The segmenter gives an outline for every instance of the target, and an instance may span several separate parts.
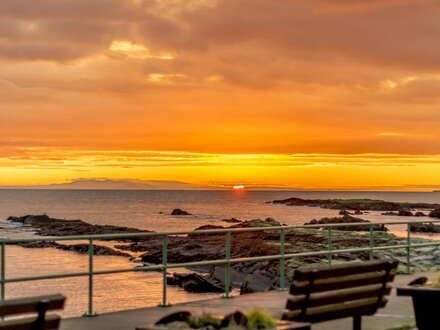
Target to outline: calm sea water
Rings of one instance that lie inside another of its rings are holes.
[[[96,224],[109,224],[158,231],[191,230],[204,224],[227,225],[221,219],[234,217],[243,220],[271,217],[289,225],[301,224],[314,218],[337,215],[338,211],[317,208],[299,207],[266,204],[267,201],[295,197],[315,199],[320,198],[369,198],[400,202],[419,202],[440,203],[440,193],[382,192],[349,192],[261,191],[119,191],[97,190],[0,190],[0,235],[8,237],[29,236],[33,234],[4,221],[8,216],[45,213],[52,217],[71,219],[80,219]],[[161,275],[157,273],[128,273],[123,274],[100,276],[95,279],[95,306],[98,313],[157,305],[161,300]],[[51,249],[26,249],[14,246],[7,246],[6,271],[7,277],[66,272],[86,271],[88,263],[88,257],[76,253]],[[72,278],[53,281],[41,281],[7,285],[6,297],[15,297],[60,292],[68,295],[68,303],[64,316],[81,315],[87,308],[87,278]],[[134,263],[123,258],[98,256],[95,260],[95,269],[107,269],[127,267],[133,267]],[[169,287],[169,295],[171,303],[208,298],[216,295],[189,294],[177,288]],[[379,212],[372,212],[361,217],[375,222],[388,221],[415,220],[411,218],[381,216]],[[177,217],[169,215],[174,208],[180,208],[194,214],[188,217]],[[389,226],[397,235],[404,235],[404,229],[400,226]]]

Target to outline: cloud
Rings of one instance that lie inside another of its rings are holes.
[[[243,0],[218,1],[142,0],[38,0],[0,1],[0,140],[4,146],[72,148],[87,150],[174,150],[208,153],[289,153],[357,154],[369,153],[436,154],[440,151],[440,143],[437,138],[440,49],[439,26],[440,6],[434,1],[355,1],[293,0],[289,1]]]

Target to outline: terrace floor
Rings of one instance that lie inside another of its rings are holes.
[[[181,304],[177,304],[167,308],[156,307],[118,312],[106,314],[91,318],[75,318],[62,320],[61,330],[85,329],[102,330],[133,330],[137,327],[141,327],[153,323],[162,317],[174,311],[187,310],[197,314],[204,312],[208,312],[217,315],[222,315],[239,310],[247,310],[256,307],[264,308],[275,316],[281,316],[288,296],[287,292],[273,292],[257,293],[234,297],[229,299],[221,298]],[[395,328],[404,325],[414,325],[415,323],[411,298],[396,296],[394,289],[386,308],[382,309],[374,316],[363,318],[363,330],[382,330]],[[351,319],[342,319],[313,325],[311,329],[318,330],[340,330],[351,329],[352,326]],[[394,286],[403,286],[413,279],[422,276],[433,278],[436,274],[423,274],[419,273],[415,275],[399,275],[395,278]]]

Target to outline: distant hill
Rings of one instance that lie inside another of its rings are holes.
[[[192,190],[209,189],[209,187],[204,187],[184,182],[177,181],[145,180],[125,180],[103,179],[77,179],[69,182],[44,185],[33,185],[11,186],[0,186],[0,189],[66,189],[79,190],[83,189],[104,190]]]

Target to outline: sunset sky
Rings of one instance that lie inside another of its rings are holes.
[[[440,1],[418,0],[66,0],[0,0],[0,185],[25,185],[59,183],[79,178],[101,178],[155,180],[176,180],[216,187],[238,185],[322,189],[432,190],[440,187]]]

